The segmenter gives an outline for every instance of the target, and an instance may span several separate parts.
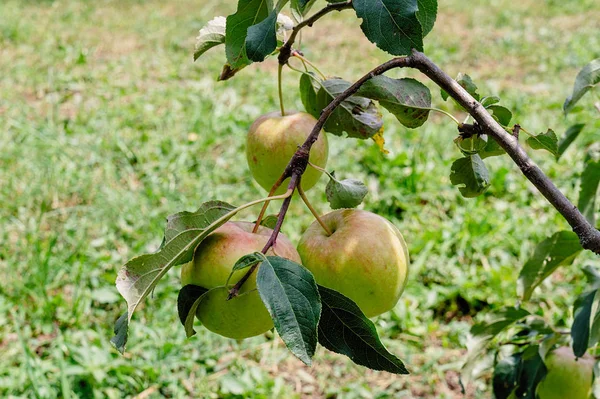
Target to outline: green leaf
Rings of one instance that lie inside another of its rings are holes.
[[[558,152],[557,161],[561,157],[568,148],[575,140],[583,129],[586,124],[576,124],[569,127],[561,140],[558,145]]]
[[[541,133],[535,136],[530,136],[526,141],[531,148],[535,150],[546,150],[558,158],[558,139],[555,133],[552,129],[548,129],[547,133]]]
[[[459,190],[464,197],[469,198],[477,197],[485,192],[490,185],[489,174],[487,169],[481,158],[477,153],[457,160],[452,164],[450,178],[452,184],[458,186]]]
[[[499,122],[503,126],[509,126],[510,122],[512,118],[512,112],[505,107],[498,105],[492,105],[487,107],[488,110],[494,119]]]
[[[492,105],[497,104],[499,101],[500,103],[500,98],[496,96],[488,96],[481,99],[481,104],[486,108],[487,108]]]
[[[437,16],[437,12],[438,4],[437,0],[418,0],[418,8],[417,17],[419,21],[422,28],[422,36],[425,37],[433,28]]]
[[[577,256],[582,250],[579,240],[576,234],[570,231],[560,231],[538,244],[532,257],[526,262],[519,275],[517,287],[518,295],[522,297],[525,301],[529,300],[534,289],[539,285],[560,266],[571,264]]]
[[[585,292],[579,296],[575,302],[573,309],[574,318],[571,329],[572,344],[573,352],[576,357],[582,357],[588,349],[590,334],[592,308],[597,291],[596,289],[591,291]]]
[[[260,225],[271,229],[274,229],[276,225],[278,219],[278,215],[268,215],[261,220]]]
[[[600,82],[600,59],[595,59],[585,66],[577,75],[571,96],[567,98],[563,106],[565,114],[568,114],[582,97],[588,91],[595,85]]]
[[[429,109],[422,109],[431,107],[431,94],[428,88],[417,80],[409,78],[398,79],[394,79],[384,76],[377,76],[364,83],[357,94],[378,101],[385,108],[397,118],[400,123],[409,128],[415,128],[423,125],[428,118],[429,113]]]
[[[193,326],[195,316],[198,306],[205,295],[209,290],[200,286],[192,285],[187,285],[179,291],[177,302],[178,314],[181,322],[185,329],[187,339],[196,333]]]
[[[494,156],[498,156],[503,155],[507,152],[500,146],[496,140],[489,136],[487,136],[487,143],[485,147],[479,153],[480,157],[483,159]]]
[[[466,138],[459,136],[454,140],[454,142],[462,153],[466,156],[473,155],[477,154],[482,152],[488,144],[487,140],[482,137],[477,135]]]
[[[293,17],[298,21],[303,21],[304,17],[310,10],[314,4],[316,0],[292,0],[290,5],[292,12]]]
[[[492,381],[493,391],[495,399],[508,399],[517,386],[518,381],[521,370],[521,354],[517,353],[503,359],[498,362],[495,367]]]
[[[246,40],[248,33],[248,28],[261,22],[271,15],[273,8],[273,4],[272,0],[238,0],[237,12],[227,17],[226,24],[226,35],[225,42],[227,59],[230,69],[238,69],[251,63],[246,52]]]
[[[581,212],[592,225],[595,225],[596,197],[597,197],[598,187],[600,183],[600,160],[595,160],[588,157],[585,164],[584,170],[581,177],[581,183],[579,196],[578,207]]]
[[[326,132],[341,136],[346,132],[349,138],[367,139],[372,137],[380,130],[383,125],[382,117],[374,103],[369,99],[360,96],[354,95],[341,103],[326,121],[324,128]],[[352,84],[338,77],[320,82],[322,86],[317,93],[317,109],[319,109],[319,113],[336,97],[346,90]]]
[[[536,390],[537,386],[545,376],[547,372],[544,362],[539,353],[539,346],[531,346],[523,352],[522,356],[521,371],[518,386],[515,392],[515,398],[536,399]]]
[[[195,61],[208,50],[218,45],[225,43],[226,17],[218,16],[207,23],[207,25],[200,29],[198,37],[196,38],[196,42],[194,54],[194,61]]]
[[[168,242],[180,233],[190,229],[203,229],[207,227],[216,220],[234,210],[234,206],[222,201],[208,201],[210,202],[203,203],[196,212],[180,212],[167,217],[167,225],[165,231],[164,243]]]
[[[381,342],[378,335],[374,324],[368,319],[354,302],[340,293],[322,286],[318,286],[322,304],[322,312],[318,330],[319,343],[329,350],[349,357],[355,363],[376,370],[386,371],[397,374],[409,374],[401,360],[389,352]]]
[[[363,19],[361,27],[366,37],[380,48],[390,54],[400,56],[410,54],[412,49],[423,51],[423,29],[417,15],[419,9],[417,0],[353,0],[353,6],[358,17]],[[430,14],[421,16],[424,20],[428,20]]]
[[[368,192],[368,189],[363,182],[355,179],[347,179],[339,181],[334,178],[331,178],[326,187],[326,195],[332,209],[353,208],[361,204]],[[333,171],[331,176],[334,176]]]
[[[311,365],[311,359],[315,352],[318,338],[317,329],[321,312],[321,304],[317,285],[311,273],[301,265],[280,257],[269,256],[259,267],[256,279],[259,293],[261,298],[273,320],[275,328],[290,351],[307,365]]]
[[[126,312],[119,317],[115,323],[114,330],[114,335],[110,341],[122,355],[123,354],[128,337],[128,313]]]
[[[266,260],[266,258],[264,254],[260,252],[253,252],[255,253],[245,255],[240,258],[234,265],[226,282],[225,286],[229,286],[229,282],[234,272],[250,267],[258,263],[262,262]]]
[[[600,289],[600,272],[595,268],[591,266],[588,265],[583,267],[583,271],[588,283],[588,290],[595,290]]]
[[[317,101],[317,92],[320,88],[319,84],[316,88],[315,85],[316,77],[314,77],[314,74],[310,73],[313,77],[306,74],[302,74],[300,78],[299,87],[301,100],[307,113],[312,114],[315,118],[319,118],[320,114],[322,110],[319,105]]]
[[[277,46],[277,25],[276,27],[278,12],[274,9],[268,17],[259,23],[248,28],[247,33],[246,41],[245,43],[247,56],[251,61],[258,62],[264,61],[265,57],[273,52]]]

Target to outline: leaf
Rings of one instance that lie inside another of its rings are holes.
[[[409,78],[398,79],[394,79],[384,76],[376,76],[365,83],[358,92],[358,95],[378,101],[385,108],[397,118],[400,123],[409,128],[415,128],[423,125],[428,118],[429,113],[429,109],[422,109],[431,107],[431,94],[428,88],[417,80]]]
[[[436,20],[438,4],[437,0],[418,0],[418,8],[417,17],[422,28],[422,36],[425,37],[432,30]]]
[[[342,102],[330,116],[327,120],[324,127],[324,131],[340,136],[346,131],[348,137],[362,139],[366,139],[370,138],[380,130],[383,124],[382,117],[374,103],[370,100],[360,96],[354,95]],[[321,82],[322,86],[317,93],[317,108],[319,113],[336,97],[346,90],[352,84],[338,77]]]
[[[514,308],[505,308],[492,315],[492,319],[488,321],[478,323],[472,326],[470,332],[467,342],[468,351],[467,358],[461,370],[461,382],[471,377],[472,372],[488,345],[496,336],[516,322],[530,315],[528,311],[524,309]]]
[[[128,320],[129,320],[127,311],[124,314],[119,317],[115,323],[114,330],[114,337],[110,341],[122,355],[123,354],[128,337]]]
[[[208,22],[207,25],[200,29],[199,34],[196,39],[194,55],[194,61],[195,61],[208,50],[218,45],[226,43],[225,42],[226,18],[222,16],[218,16]]]
[[[588,349],[590,335],[591,317],[592,307],[597,290],[594,290],[585,292],[579,296],[575,302],[573,309],[574,318],[571,329],[572,344],[573,352],[576,357],[582,357]]]
[[[381,49],[393,55],[400,56],[410,54],[413,48],[419,51],[423,51],[423,29],[417,15],[419,9],[417,0],[353,0],[353,6],[358,17],[364,20],[360,26],[366,37]],[[429,20],[431,13],[425,13],[421,16],[425,22]]]
[[[477,197],[487,190],[490,184],[489,175],[488,171],[485,165],[479,155],[475,154],[457,160],[452,164],[450,178],[452,184],[458,186],[459,190],[464,197],[469,198]]]
[[[316,89],[313,82],[317,79],[311,72],[312,77],[306,74],[302,74],[300,78],[299,87],[301,100],[307,113],[312,114],[315,118],[319,117],[322,110],[319,106],[317,99],[317,92],[320,88],[320,84]]]
[[[347,179],[339,181],[334,178],[331,178],[326,187],[326,195],[332,209],[353,208],[361,204],[368,192],[368,189],[363,182],[355,179]],[[333,172],[331,176],[335,176]]]
[[[600,160],[596,160],[588,158],[585,164],[584,170],[581,177],[581,183],[579,196],[578,207],[581,212],[592,225],[595,225],[596,197],[597,197],[598,187],[600,183]]]
[[[500,103],[500,98],[496,96],[488,96],[481,99],[481,103],[484,108],[488,108],[490,106],[498,103],[499,101]]]
[[[546,367],[539,353],[539,346],[531,346],[526,350],[525,350],[522,357],[521,370],[518,386],[515,392],[515,397],[527,399],[536,399],[536,390],[537,386],[545,376],[547,372]]]
[[[498,156],[503,155],[507,152],[500,146],[496,140],[489,136],[487,136],[487,143],[485,147],[479,152],[479,156],[483,159],[494,156]]]
[[[512,118],[512,112],[505,107],[498,105],[492,105],[487,107],[488,110],[491,114],[493,118],[497,121],[503,126],[508,126]]]
[[[222,201],[210,201],[202,204],[196,212],[180,212],[167,217],[167,225],[165,231],[164,243],[169,241],[179,234],[190,229],[203,229],[207,227],[216,220],[227,214],[235,209],[234,206]]]
[[[290,5],[292,12],[293,17],[298,21],[303,21],[304,17],[310,10],[314,4],[316,0],[291,0],[291,5]]]
[[[525,301],[529,300],[534,289],[556,270],[559,266],[571,264],[577,256],[582,250],[579,240],[576,234],[570,231],[560,231],[538,244],[532,257],[526,263],[522,269],[519,276],[517,286],[518,295],[522,297]]]
[[[535,150],[546,150],[558,158],[558,139],[555,133],[552,129],[548,129],[547,133],[541,133],[535,136],[530,136],[526,141],[531,148]]]
[[[478,88],[477,85],[473,82],[472,78],[467,74],[459,73],[456,79],[457,83],[463,87],[468,93],[478,101],[479,101],[480,97],[480,96],[477,92]]]
[[[493,391],[495,399],[508,399],[517,386],[518,381],[521,370],[521,354],[517,353],[503,359],[498,362],[495,367],[492,381]]]
[[[253,252],[255,253],[244,255],[235,263],[225,284],[225,286],[229,286],[229,282],[234,272],[250,267],[258,263],[262,262],[266,260],[266,258],[264,254],[260,252]]]
[[[311,359],[315,352],[318,339],[317,328],[321,312],[321,304],[317,285],[311,273],[301,265],[280,257],[270,256],[260,265],[256,279],[258,290],[261,298],[273,320],[275,328],[290,351],[307,365],[311,365]]]
[[[349,357],[355,363],[376,370],[386,371],[397,374],[409,374],[402,361],[388,351],[380,340],[374,325],[353,301],[336,291],[320,286],[318,286],[319,292],[321,296],[322,312],[318,330],[320,344],[332,351]]]
[[[477,135],[466,138],[459,136],[454,140],[454,142],[462,153],[466,156],[473,155],[477,154],[483,151],[488,144],[487,140]]]
[[[600,58],[592,61],[583,68],[578,74],[575,81],[572,94],[566,100],[563,106],[565,114],[568,114],[582,97],[588,91],[595,85],[600,82]]]
[[[274,229],[276,225],[278,219],[278,215],[268,215],[261,220],[260,225],[271,229]]]
[[[248,28],[261,22],[271,15],[273,8],[273,4],[272,0],[238,0],[237,12],[227,17],[226,22],[226,35],[225,42],[227,59],[230,69],[237,69],[242,67],[251,63],[246,52],[246,40],[248,33]]]
[[[583,267],[583,271],[588,283],[588,290],[595,290],[600,289],[600,272],[595,268],[591,266],[588,265]]]
[[[251,61],[258,62],[264,61],[265,57],[273,52],[277,46],[277,29],[276,25],[278,12],[274,9],[268,17],[259,23],[248,28],[246,40],[245,44],[247,56]]]
[[[560,141],[558,145],[558,152],[557,161],[561,157],[568,148],[575,140],[583,129],[586,124],[576,124],[569,127]]]
[[[200,286],[192,285],[187,285],[179,291],[177,302],[178,314],[181,322],[185,329],[187,339],[196,333],[193,327],[194,320],[197,308],[204,296],[209,290]]]

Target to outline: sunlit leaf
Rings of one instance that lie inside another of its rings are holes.
[[[196,42],[194,54],[194,60],[196,60],[208,50],[218,45],[225,43],[226,17],[218,16],[207,23],[207,25],[200,29],[198,37],[196,38]]]
[[[552,129],[548,129],[547,133],[542,133],[535,136],[530,136],[526,141],[531,148],[535,150],[545,150],[549,152],[556,157],[558,157],[558,139],[555,133]]]
[[[600,81],[600,59],[595,59],[585,66],[577,75],[571,96],[567,98],[563,106],[565,114],[568,114],[572,110],[575,105],[583,96],[586,93]]]

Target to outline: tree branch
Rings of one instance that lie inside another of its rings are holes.
[[[320,18],[333,11],[340,11],[352,8],[352,0],[340,3],[331,3],[310,17],[300,23],[293,28],[289,38],[280,49],[278,60],[280,65],[286,65],[291,55],[292,51],[292,47],[300,30],[307,26],[310,27]]]

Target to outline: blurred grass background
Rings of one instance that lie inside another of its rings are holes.
[[[423,128],[408,131],[386,114],[386,145],[391,153],[384,156],[373,143],[331,137],[330,167],[340,176],[363,179],[372,189],[363,207],[391,219],[406,236],[413,261],[409,286],[394,311],[375,320],[385,344],[409,365],[410,377],[371,372],[351,364],[346,358],[319,350],[312,369],[295,360],[272,334],[236,343],[202,330],[188,341],[176,315],[179,269],[171,270],[133,319],[126,355],[120,356],[109,343],[114,321],[126,309],[114,286],[117,269],[130,258],[159,247],[165,216],[181,210],[194,210],[201,202],[218,198],[238,205],[263,195],[246,168],[243,139],[251,122],[261,114],[276,109],[276,60],[247,68],[229,82],[215,82],[224,59],[223,48],[213,50],[197,63],[191,62],[195,35],[208,19],[234,12],[235,2],[179,0],[63,1],[3,0],[0,4],[0,306],[0,396],[50,398],[186,398],[270,398],[317,397],[340,398],[459,398],[458,372],[464,359],[466,334],[477,313],[516,303],[515,284],[519,269],[537,241],[568,226],[522,176],[506,156],[487,161],[494,180],[485,196],[465,201],[448,180],[450,165],[460,154],[451,141],[457,133],[452,123],[435,114]],[[565,119],[560,110],[579,68],[600,55],[599,12],[597,1],[509,0],[471,2],[441,0],[437,25],[426,40],[426,53],[452,76],[464,71],[474,77],[483,95],[499,95],[521,125],[536,133],[552,127],[560,136],[572,122],[588,123],[576,145],[556,164],[547,152],[531,152],[534,159],[569,197],[576,201],[585,146],[600,139],[600,122],[589,95],[582,103],[582,111]],[[326,73],[353,80],[388,57],[361,37],[359,21],[348,11],[327,17],[303,35],[304,53]],[[570,307],[582,283],[581,266],[599,262],[585,253],[572,268],[561,270],[539,289],[529,308],[560,324],[570,325]],[[310,213],[296,202],[283,230],[294,242],[311,220]],[[286,107],[300,108],[296,74],[290,71],[285,73]],[[468,387],[467,397],[490,398],[485,372],[482,379]],[[326,213],[323,181],[308,196]],[[457,112],[431,88],[436,105]],[[389,76],[419,76],[412,72],[396,71]],[[241,216],[252,221],[258,209]]]

